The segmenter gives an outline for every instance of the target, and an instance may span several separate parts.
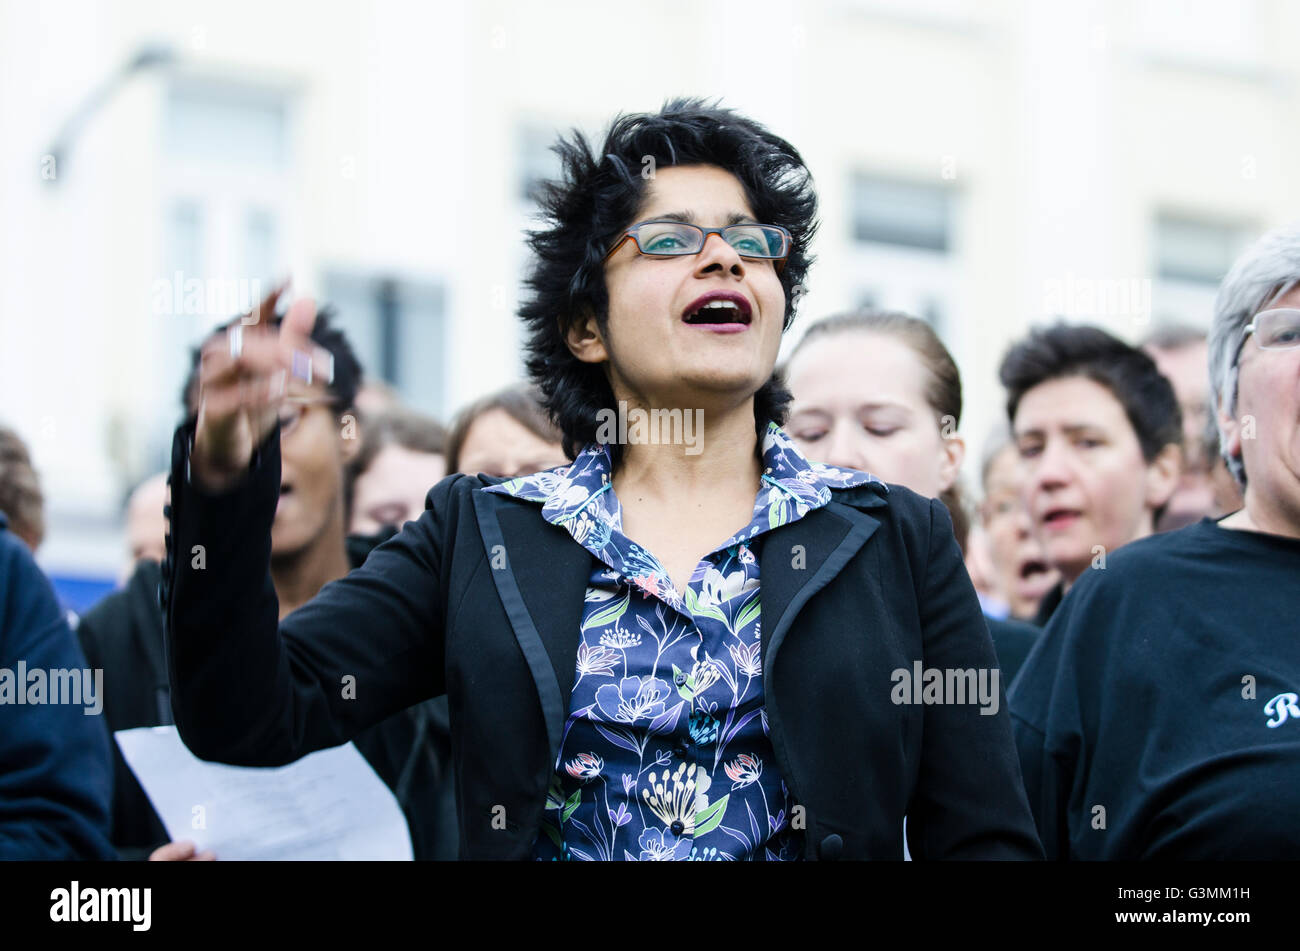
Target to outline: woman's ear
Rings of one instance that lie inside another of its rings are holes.
[[[1221,398],[1215,396],[1215,411],[1220,430],[1224,437],[1222,450],[1232,457],[1239,457],[1242,449],[1240,427],[1239,421],[1226,411]]]
[[[940,491],[947,491],[956,481],[965,457],[966,450],[964,439],[955,432],[949,433],[944,432],[942,436],[942,443],[939,473],[940,483]]]
[[[571,320],[566,329],[563,318],[557,318],[568,349],[578,359],[583,362],[596,364],[608,361],[608,352],[599,326],[594,313],[588,308]]]
[[[1155,510],[1166,504],[1172,497],[1178,486],[1181,477],[1183,465],[1183,454],[1181,446],[1172,443],[1164,446],[1147,468],[1145,500],[1148,508]]]
[[[343,465],[349,465],[359,453],[361,445],[361,437],[359,415],[355,409],[350,409],[338,418],[341,455]]]

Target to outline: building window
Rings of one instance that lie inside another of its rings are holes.
[[[1152,62],[1171,66],[1240,72],[1258,70],[1262,57],[1261,48],[1262,22],[1258,0],[1235,0],[1231,4],[1217,0],[1145,0],[1130,9],[1139,46]]]
[[[1162,279],[1218,285],[1249,238],[1251,229],[1243,225],[1202,220],[1170,214],[1159,214],[1156,223],[1156,242],[1157,274]]]
[[[538,124],[524,124],[516,128],[517,192],[520,201],[529,206],[536,206],[539,202],[542,183],[557,177],[560,171],[559,157],[551,150],[557,139],[558,129]]]
[[[853,228],[855,241],[877,243],[942,252],[948,252],[950,235],[950,194],[947,188],[862,176],[856,176],[853,185]]]
[[[158,371],[151,379],[151,403],[180,411],[179,392],[189,368],[189,353],[212,328],[254,304],[282,274],[289,257],[284,223],[290,219],[286,196],[291,195],[290,100],[285,91],[237,82],[177,75],[165,90],[159,120],[159,256],[150,295],[153,325],[150,341]],[[174,422],[170,413],[158,416],[147,437],[147,457],[152,465],[166,465]]]
[[[852,237],[851,268],[855,277],[853,297],[858,306],[900,310],[925,319],[942,335],[945,324],[953,318],[955,277],[952,250],[954,222],[954,192],[949,188],[862,174],[854,177],[852,184]]]
[[[1207,326],[1212,318],[1214,301],[1219,284],[1240,252],[1246,247],[1256,230],[1251,225],[1197,218],[1179,213],[1161,212],[1156,215],[1154,245],[1156,283],[1152,290],[1152,316],[1159,322],[1183,322]]]
[[[337,313],[332,323],[344,332],[363,367],[364,378],[385,380],[397,390],[405,403],[420,411],[443,420],[446,409],[445,383],[446,351],[445,306],[442,287],[436,283],[404,279],[382,274],[367,274],[336,271],[324,274],[325,302],[335,306]]]

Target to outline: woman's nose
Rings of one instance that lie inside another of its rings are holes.
[[[847,425],[841,422],[835,424],[829,435],[829,443],[824,461],[831,465],[863,471],[869,471],[863,439],[853,431],[859,427]]]
[[[704,244],[699,253],[698,272],[703,273],[716,268],[741,276],[744,271],[743,260],[734,248],[724,240],[720,234],[710,234],[705,237]]]
[[[1058,487],[1069,483],[1073,477],[1071,453],[1059,440],[1049,440],[1043,449],[1033,468],[1032,481],[1037,488]]]

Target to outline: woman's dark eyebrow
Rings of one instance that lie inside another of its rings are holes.
[[[694,213],[689,211],[678,211],[655,215],[644,220],[649,221],[660,220],[675,221],[690,224],[697,224],[697,219]],[[744,213],[732,211],[726,222],[727,225],[742,224],[758,224],[757,220],[752,216]]]

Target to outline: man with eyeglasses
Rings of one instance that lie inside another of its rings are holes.
[[[395,532],[393,526],[373,537],[346,537],[350,510],[345,468],[360,448],[360,425],[353,405],[363,372],[343,332],[331,326],[328,312],[311,333],[315,352],[306,371],[276,382],[288,392],[279,410],[282,460],[280,490],[271,537],[271,573],[282,617],[311,599],[326,585],[362,562],[371,547]],[[164,659],[162,615],[157,602],[161,568],[156,561],[141,560],[125,590],[110,596],[85,615],[78,632],[92,666],[105,669],[105,717],[112,730],[172,723]],[[445,713],[419,705],[394,716],[356,737],[357,748],[396,794],[407,817],[416,859],[454,859],[456,846],[454,803],[448,778],[450,752]],[[114,843],[124,858],[188,859],[195,856],[192,843],[167,841],[164,828],[115,747],[116,784],[113,823]],[[190,374],[181,392],[186,416],[191,418],[198,412],[200,349],[193,351]],[[274,308],[282,290],[277,289],[260,304],[259,319],[275,324]],[[243,325],[238,319],[214,332],[214,336]]]
[[[1267,234],[1237,261],[1219,289],[1209,341],[1210,382],[1223,457],[1244,490],[1244,507],[1225,517],[1143,539],[1111,555],[1105,570],[1086,572],[1070,590],[1008,696],[1029,799],[1048,857],[1064,859],[1293,859],[1300,854],[1300,661],[1294,594],[1300,575],[1300,226]]]

